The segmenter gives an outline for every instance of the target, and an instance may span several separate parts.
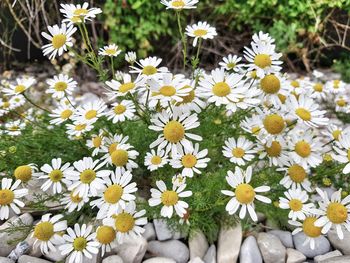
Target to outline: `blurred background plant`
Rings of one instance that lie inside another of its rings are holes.
[[[285,54],[284,60],[289,68],[294,71],[310,71],[316,67],[330,67],[336,61],[334,69],[344,74],[344,78],[350,77],[348,72],[341,65],[349,64],[350,44],[350,0],[250,0],[246,1],[236,0],[201,0],[198,8],[185,18],[189,24],[196,20],[207,20],[220,29],[219,37],[204,46],[203,65],[218,62],[222,56],[232,53],[239,54],[242,46],[248,43],[252,33],[261,30],[268,32],[275,38],[279,50]],[[151,54],[167,59],[168,66],[177,69],[181,63],[181,52],[180,43],[176,44],[178,34],[176,24],[176,18],[168,12],[164,12],[164,8],[158,1],[138,0],[90,0],[91,5],[100,6],[103,10],[103,14],[92,25],[93,42],[101,46],[107,42],[117,43],[123,50],[135,50],[141,58]],[[53,23],[59,21],[59,1],[37,0],[3,0],[0,4],[0,42],[2,67],[7,68],[15,61],[25,62],[44,59],[38,49],[42,43],[40,32],[45,30],[46,26]],[[65,1],[77,3],[79,1]]]

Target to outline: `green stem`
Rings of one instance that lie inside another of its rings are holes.
[[[111,63],[111,68],[112,74],[112,78],[113,80],[115,76],[114,65],[114,57],[112,56],[110,57]]]
[[[179,31],[181,38],[183,49],[183,54],[184,68],[183,66],[184,71],[185,71],[187,63],[187,58],[186,60],[187,54],[187,47],[186,38],[183,32],[181,22],[180,16],[180,12],[178,10],[176,13],[177,18],[177,22]]]
[[[30,99],[29,98],[24,92],[23,94],[24,98],[30,103],[34,106],[48,113],[52,113],[50,111],[44,108],[43,108],[35,103]]]

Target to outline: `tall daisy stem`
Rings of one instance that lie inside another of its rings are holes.
[[[183,32],[181,22],[180,11],[177,11],[176,14],[177,18],[177,22],[179,31],[181,38],[183,49],[183,63],[184,63],[183,67],[184,71],[186,69],[187,61],[187,44],[186,37]]]
[[[115,76],[114,65],[114,60],[113,56],[110,57],[111,65],[112,78],[113,80]]]
[[[29,98],[25,93],[22,93],[25,99],[31,104],[39,109],[40,109],[48,113],[52,113],[50,111],[40,106],[35,103],[30,99]]]

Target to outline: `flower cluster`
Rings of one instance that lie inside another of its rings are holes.
[[[197,212],[190,205],[196,193],[189,188],[204,177],[216,154],[222,154],[221,162],[212,164],[212,170],[221,169],[223,162],[233,169],[225,169],[227,187],[216,190],[219,202],[211,205],[222,205],[227,214],[257,221],[256,205],[260,203],[272,204],[270,189],[284,188],[283,193],[274,203],[288,211],[289,224],[297,227],[292,234],[302,231],[307,235],[310,246],[314,247],[314,239],[326,233],[334,226],[340,238],[344,237],[342,225],[350,232],[350,196],[339,188],[331,196],[310,182],[311,173],[331,159],[344,174],[350,173],[350,130],[334,122],[324,106],[333,101],[334,111],[349,113],[350,108],[344,82],[338,80],[323,82],[318,78],[306,78],[294,79],[282,71],[281,53],[277,53],[273,38],[266,33],[255,34],[249,47],[245,47],[244,58],[231,54],[221,60],[218,67],[208,72],[198,68],[201,48],[205,40],[213,39],[217,34],[216,29],[205,22],[186,27],[184,34],[178,19],[183,46],[188,44],[186,36],[193,38],[193,46],[197,47],[197,55],[192,61],[192,74],[175,74],[162,64],[162,59],[152,56],[140,60],[133,51],[125,53],[125,61],[131,67],[125,72],[115,72],[113,59],[122,53],[115,43],[96,50],[91,45],[85,24],[102,11],[98,8],[89,8],[86,2],[82,5],[62,4],[63,24],[48,27],[49,33],[42,34],[50,43],[43,47],[43,53],[51,59],[61,55],[69,49],[76,54],[73,36],[79,30],[85,43],[86,55],[76,56],[96,70],[104,83],[106,91],[98,99],[83,101],[78,100],[78,82],[64,72],[47,80],[47,88],[53,107],[42,114],[48,117],[51,128],[64,127],[69,140],[80,141],[91,154],[70,164],[53,155],[51,162],[43,165],[22,164],[13,171],[15,180],[2,178],[0,194],[0,219],[7,219],[11,208],[17,215],[25,205],[20,199],[26,195],[32,181],[42,182],[41,189],[54,195],[62,195],[60,201],[64,214],[44,214],[31,233],[44,254],[57,249],[69,257],[69,262],[83,262],[101,249],[104,254],[125,240],[142,234],[147,221],[145,209],[139,209],[135,171],[143,168],[155,178],[147,207],[157,214],[153,217],[175,218],[182,223],[191,223],[191,213]],[[5,87],[0,104],[0,116],[15,112],[27,102],[36,105],[26,93],[35,83],[34,78],[21,78]],[[200,131],[201,121],[213,111],[220,111],[228,122],[230,136],[222,136],[219,128],[211,136],[220,138],[222,144],[208,148]],[[142,123],[152,137],[145,152],[134,147],[128,133],[124,128],[126,123]],[[99,222],[97,226],[88,222],[68,226],[65,213],[77,213],[87,207],[95,213],[94,218]],[[25,118],[6,123],[2,131],[9,136],[20,136],[26,124],[37,121],[33,113]],[[197,0],[161,0],[167,9],[172,9],[178,18],[186,9],[196,8]],[[262,169],[272,169],[282,176],[278,185],[255,184]],[[110,58],[110,69],[103,68],[104,57]],[[316,192],[320,201],[316,205],[309,197]],[[187,50],[184,46],[184,66],[188,65]]]

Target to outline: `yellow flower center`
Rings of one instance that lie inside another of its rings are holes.
[[[142,74],[149,76],[154,74],[157,73],[157,68],[153,66],[149,65],[147,66],[145,66],[142,71]]]
[[[182,97],[183,101],[180,103],[186,104],[184,103],[189,103],[193,101],[195,97],[195,91],[193,90],[191,90],[187,96]]]
[[[66,35],[62,34],[56,34],[58,35],[54,35],[52,39],[52,45],[54,49],[58,49],[64,46],[66,42]]]
[[[253,127],[252,126],[251,131],[253,134],[258,134],[261,129],[259,128],[261,127]]]
[[[295,88],[299,88],[300,87],[300,83],[298,81],[294,80],[291,82],[291,86]]]
[[[27,182],[32,178],[32,169],[31,167],[27,165],[23,165],[16,168],[14,172],[14,177],[15,175],[16,179],[21,180],[21,181],[26,183]]]
[[[67,119],[73,114],[72,110],[66,109],[67,110],[63,110],[60,115],[61,119],[67,120],[65,119]]]
[[[285,126],[285,124],[284,120],[280,115],[276,114],[271,114],[267,116],[266,116],[263,122],[264,127],[268,133],[273,134],[273,135],[278,134],[282,132]]]
[[[259,54],[255,56],[254,60],[254,64],[260,68],[264,69],[265,68],[271,66],[272,62],[270,56],[266,54]]]
[[[86,124],[77,124],[75,127],[75,131],[81,131],[85,129],[86,128]]]
[[[262,79],[260,81],[261,88],[265,93],[270,94],[275,94],[279,92],[281,86],[279,78],[272,74],[268,75],[267,75]]]
[[[255,71],[254,69],[250,74],[251,78],[256,79],[258,78],[257,73],[256,69]]]
[[[3,206],[10,205],[13,201],[15,197],[15,196],[12,190],[6,189],[2,189],[4,190],[0,190],[0,206]]]
[[[126,165],[128,161],[128,152],[125,150],[120,149],[116,149],[111,155],[111,159],[113,164],[116,166],[120,167]]]
[[[112,143],[109,147],[109,149],[108,150],[110,155],[112,155],[113,152],[117,149],[118,143]]]
[[[175,0],[177,1],[174,1],[170,4],[174,7],[177,8],[182,8],[186,5],[185,4],[182,0]]]
[[[239,147],[235,147],[237,148],[233,148],[232,151],[232,155],[236,158],[242,158],[245,154],[245,150]]]
[[[14,90],[16,93],[23,93],[26,89],[27,88],[23,85],[17,85]]]
[[[123,213],[121,213],[115,216],[115,226],[116,230],[122,233],[126,233],[133,229],[133,228],[135,224],[135,220],[131,214],[125,212]]]
[[[347,105],[347,101],[344,99],[340,99],[336,101],[337,105],[340,107],[345,107]]]
[[[348,149],[347,154],[348,159],[350,162],[350,149]]]
[[[195,166],[197,162],[197,158],[193,155],[191,154],[187,154],[183,156],[181,160],[182,163],[185,168],[191,168]]]
[[[198,29],[194,31],[193,34],[197,37],[202,37],[206,35],[207,34],[207,30],[203,29]]]
[[[161,157],[156,155],[157,156],[153,156],[151,159],[151,163],[154,165],[158,165],[162,162],[162,158]]]
[[[307,217],[303,222],[303,232],[308,236],[314,238],[318,237],[322,234],[321,233],[322,228],[320,227],[315,226],[315,224],[314,224],[317,219],[314,217]]]
[[[127,83],[121,84],[119,88],[119,91],[123,93],[126,93],[131,90],[135,88],[135,84],[133,82],[129,82]]]
[[[80,174],[80,178],[81,182],[85,184],[89,184],[93,181],[95,180],[96,176],[96,172],[94,170],[90,169],[87,169],[83,171]]]
[[[104,197],[105,201],[111,204],[114,204],[118,202],[121,198],[123,194],[123,189],[119,184],[115,184],[110,186],[105,190],[104,195]]]
[[[334,79],[333,84],[334,89],[338,89],[340,85],[340,80],[335,80]]]
[[[335,224],[339,224],[343,223],[347,220],[348,216],[348,212],[346,207],[343,204],[339,203],[333,202],[329,204],[327,208],[327,216],[330,221]]]
[[[105,52],[107,55],[112,55],[116,54],[117,51],[114,49],[106,49]]]
[[[332,135],[335,140],[339,140],[339,136],[340,136],[342,131],[340,130],[334,130],[332,133]]]
[[[314,91],[318,92],[322,92],[323,90],[323,85],[320,83],[316,83],[313,87]]]
[[[183,125],[179,122],[174,120],[167,123],[164,128],[163,133],[166,140],[172,143],[177,143],[183,139],[185,134],[185,129]]]
[[[282,148],[279,142],[277,141],[272,141],[271,146],[269,147],[265,146],[265,149],[268,155],[268,156],[272,157],[276,157],[280,155],[282,150]]]
[[[305,169],[301,166],[297,164],[294,164],[288,168],[288,174],[292,181],[299,183],[303,182],[307,175]]]
[[[53,237],[54,233],[54,227],[52,223],[48,222],[42,222],[38,224],[37,224],[34,229],[34,237],[41,241],[48,241]]]
[[[231,63],[227,63],[227,68],[232,69],[236,66],[236,64],[232,62]]]
[[[303,206],[302,202],[298,199],[291,199],[289,202],[289,206],[291,210],[297,212],[295,211],[299,211],[301,210]]]
[[[8,108],[10,105],[11,104],[7,101],[5,102],[3,102],[2,108]]]
[[[102,138],[99,136],[97,136],[92,139],[92,143],[95,148],[99,148],[101,146],[102,142]]]
[[[109,244],[114,241],[116,237],[116,233],[114,229],[110,226],[101,226],[97,229],[96,234],[96,239],[100,242],[98,243],[105,244]]]
[[[79,197],[79,195],[74,195],[74,189],[70,194],[70,198],[73,203],[78,203],[82,201],[82,199],[83,198]]]
[[[49,176],[51,180],[51,181],[56,182],[62,181],[61,180],[63,177],[63,172],[61,170],[57,169],[56,170],[52,170],[49,175]]]
[[[120,104],[114,107],[114,113],[118,115],[122,114],[126,111],[126,107],[124,105]]]
[[[236,198],[239,203],[244,204],[248,204],[252,203],[255,197],[255,193],[253,188],[251,185],[247,184],[241,184],[236,187],[235,192]]]
[[[90,120],[96,117],[97,115],[97,111],[95,110],[90,110],[86,112],[85,117],[87,120]]]
[[[174,205],[178,202],[179,198],[178,194],[174,191],[170,190],[165,190],[161,195],[161,199],[162,203],[166,206],[172,206]]]
[[[176,89],[172,86],[164,86],[160,88],[160,94],[162,94],[164,96],[172,96],[176,94]]]
[[[308,109],[302,108],[297,108],[295,111],[296,115],[300,117],[302,120],[306,121],[310,121],[311,119],[311,115],[310,111],[306,110]]]
[[[298,142],[295,145],[295,149],[294,149],[296,153],[300,156],[304,158],[308,157],[311,153],[311,148],[310,144],[303,140]]]
[[[79,8],[81,9],[76,9],[73,14],[75,15],[73,16],[84,16],[88,14],[88,10],[86,9],[85,9]]]
[[[83,237],[78,237],[74,239],[73,244],[74,250],[79,251],[83,251],[87,246],[87,240]]]
[[[56,83],[55,82],[54,89],[57,91],[64,91],[66,90],[68,86],[66,82],[61,81]]]
[[[214,95],[220,97],[224,97],[230,94],[231,90],[230,86],[227,83],[223,82],[218,82],[213,86],[212,91]]]

